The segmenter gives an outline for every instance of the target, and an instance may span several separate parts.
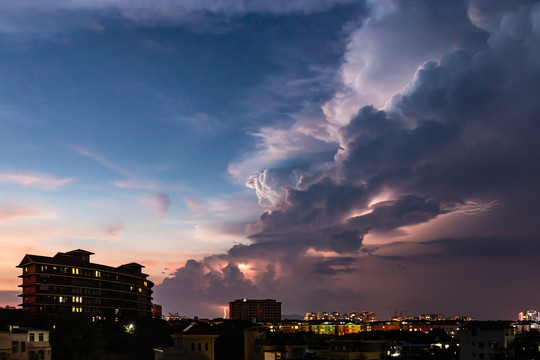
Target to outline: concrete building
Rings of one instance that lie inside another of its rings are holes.
[[[250,299],[238,299],[229,303],[229,315],[231,320],[243,320],[256,322],[263,321],[277,322],[281,321],[281,303],[273,299],[258,300]]]
[[[298,360],[303,359],[309,347],[304,337],[292,335],[266,332],[263,328],[250,328],[244,330],[244,360]]]
[[[512,323],[512,325],[515,329],[517,334],[531,333],[535,333],[536,334],[540,333],[540,324],[539,322],[531,321],[520,321]]]
[[[24,310],[34,313],[57,315],[72,313],[85,313],[98,318],[123,315],[136,316],[151,315],[153,283],[147,279],[148,275],[142,272],[143,265],[135,263],[126,264],[116,267],[107,266],[90,262],[90,256],[94,253],[79,249],[63,253],[59,252],[52,257],[26,254],[18,266],[22,271],[22,295],[22,304],[20,304]]]
[[[515,331],[510,322],[500,321],[475,321],[462,326],[459,330],[460,360],[477,360],[499,358],[505,358],[509,346],[515,337]]]
[[[325,350],[317,350],[316,353],[317,357],[322,360],[380,360],[390,355],[390,344],[388,341],[366,340],[354,335],[348,335],[334,338],[329,344],[329,348]]]
[[[49,331],[14,326],[10,326],[4,330],[0,330],[0,360],[51,360],[51,347],[49,343]]]
[[[155,360],[215,360],[215,341],[219,335],[213,334],[203,327],[196,323],[192,323],[179,333],[172,335],[174,342],[174,347],[158,348],[154,348]]]

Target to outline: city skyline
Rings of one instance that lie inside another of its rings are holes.
[[[276,299],[283,303],[282,314],[303,314],[307,311],[361,311],[368,308],[386,319],[392,312],[466,314],[478,319],[512,319],[523,309],[538,309],[540,293],[534,286],[540,254],[540,188],[540,121],[540,2],[531,0],[431,0],[213,1],[56,1],[7,0],[0,3],[0,242],[0,305],[18,305],[20,273],[16,267],[25,254],[50,256],[75,249],[91,250],[94,262],[114,266],[139,262],[154,284],[154,302],[163,306],[164,313],[217,318],[232,299]]]

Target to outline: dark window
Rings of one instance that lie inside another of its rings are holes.
[[[208,351],[208,343],[205,343],[205,351]]]
[[[16,341],[12,341],[12,353],[17,353],[18,351],[18,342]]]
[[[194,351],[195,349],[195,344],[193,343],[191,343],[191,350]]]
[[[29,340],[30,342],[34,342],[35,340],[35,335],[34,333],[30,333],[29,336]]]
[[[44,341],[44,335],[43,333],[39,333],[38,336],[40,342],[43,341]]]
[[[21,343],[21,352],[25,352],[26,350],[26,343],[27,342],[23,341]]]
[[[479,342],[478,345],[479,348],[483,348],[484,347],[484,343],[483,342]]]
[[[198,343],[198,351],[201,351],[201,343]]]

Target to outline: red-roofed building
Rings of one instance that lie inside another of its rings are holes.
[[[142,272],[143,265],[131,263],[115,267],[92,263],[89,256],[95,253],[78,249],[64,253],[59,252],[52,257],[33,255],[27,254],[17,267],[22,268],[22,295],[22,308],[28,312],[55,315],[59,315],[71,313],[85,313],[96,317],[117,316],[121,315],[138,316],[150,315],[153,283],[147,279],[148,275]]]

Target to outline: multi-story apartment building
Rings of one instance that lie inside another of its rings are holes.
[[[231,320],[264,321],[281,321],[281,303],[273,299],[258,300],[248,299],[238,299],[229,303],[229,312]]]
[[[142,265],[135,263],[126,264],[116,267],[107,266],[90,262],[90,256],[94,253],[78,249],[64,253],[59,252],[52,257],[26,254],[17,267],[22,268],[22,295],[22,308],[28,312],[56,315],[72,313],[85,313],[98,318],[123,315],[134,316],[151,315],[152,288],[154,284],[147,279],[148,275],[142,272]]]
[[[359,312],[354,311],[350,313],[341,314],[340,312],[334,312],[330,313],[326,312],[316,312],[306,313],[304,320],[308,321],[315,320],[335,321],[342,320],[351,321],[355,323],[368,322],[374,322],[378,321],[378,317],[373,312],[369,312],[365,311]]]

